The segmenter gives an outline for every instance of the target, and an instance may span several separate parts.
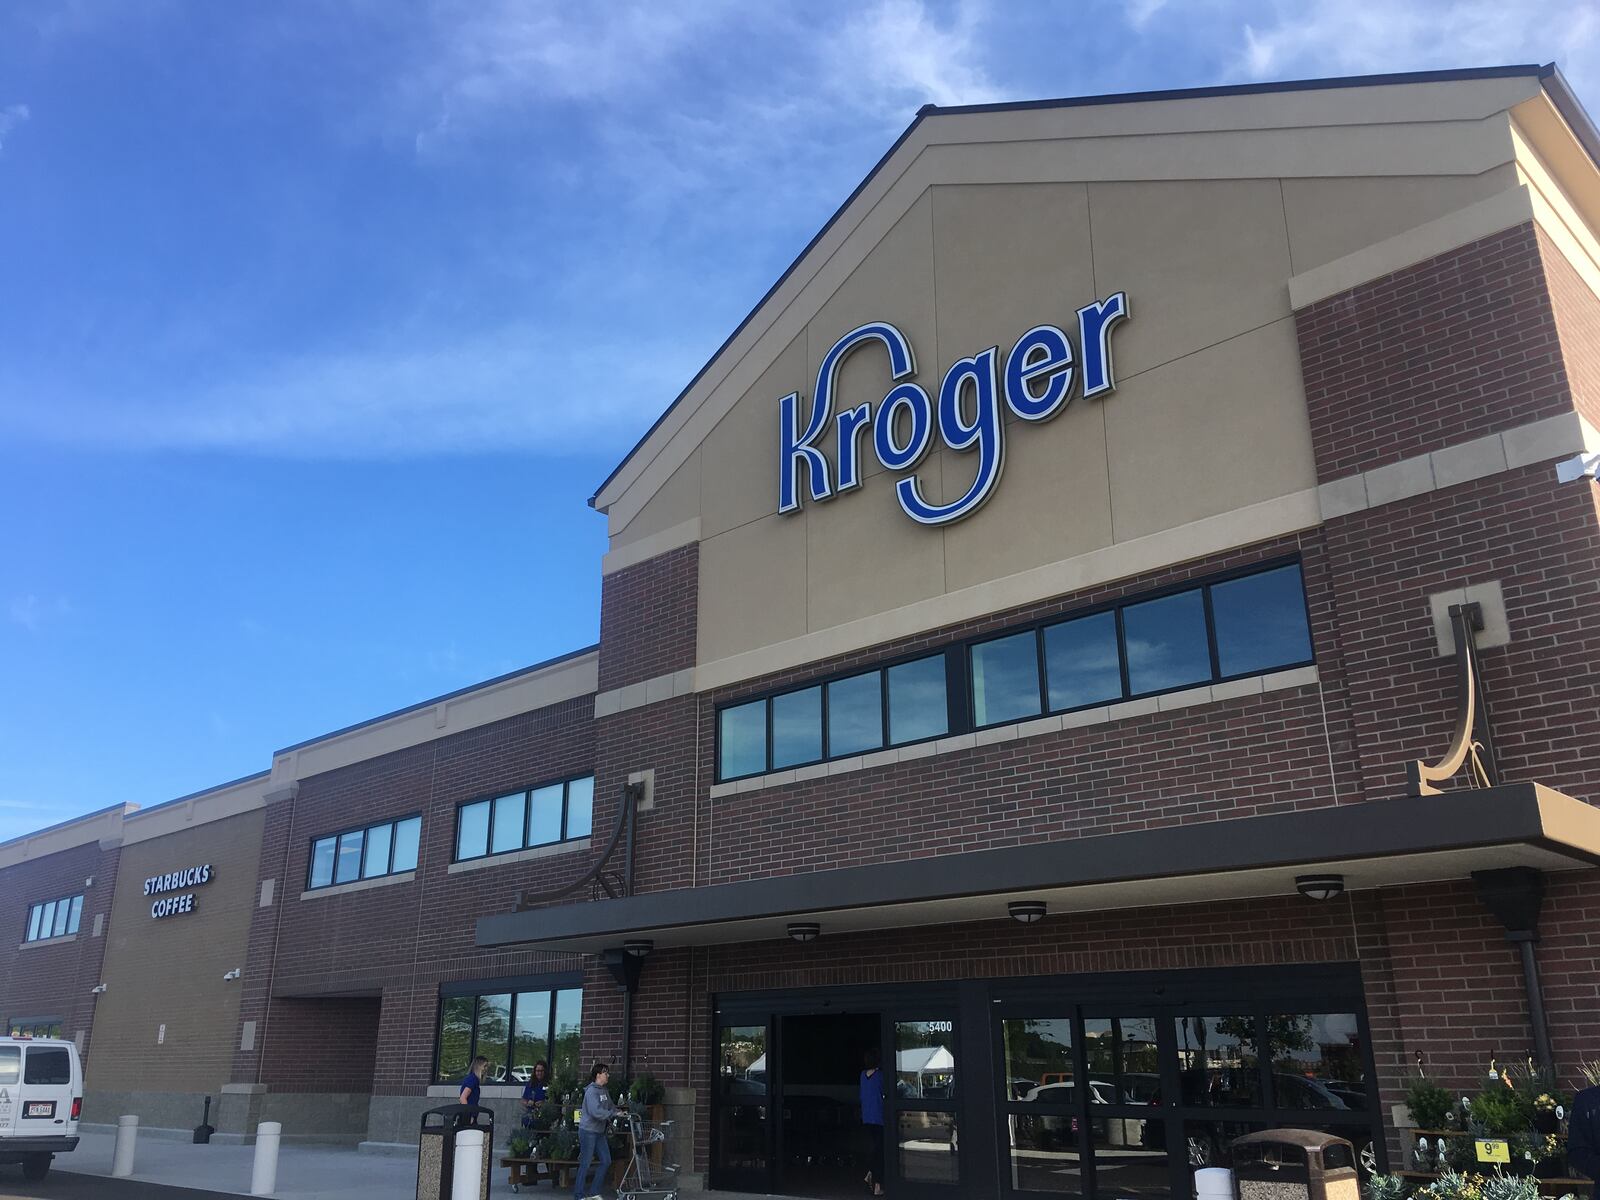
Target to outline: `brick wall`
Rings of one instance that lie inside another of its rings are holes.
[[[1600,428],[1600,301],[1567,259],[1544,232],[1539,230],[1538,241],[1560,346],[1561,358],[1572,397],[1573,407],[1594,425]]]
[[[69,1040],[82,1033],[87,1060],[97,999],[90,991],[100,983],[106,939],[94,934],[96,918],[108,923],[120,854],[119,847],[103,849],[97,841],[24,862],[0,872],[0,916],[7,924],[0,935],[0,1021],[20,1017],[55,1017],[62,1021],[62,1035]],[[73,938],[23,947],[29,909],[33,904],[83,893],[79,932]]]
[[[440,982],[568,972],[580,967],[575,957],[527,950],[478,951],[474,942],[478,917],[511,908],[521,888],[556,887],[583,874],[608,834],[597,811],[593,848],[576,847],[547,856],[451,874],[457,804],[593,771],[595,754],[592,702],[587,696],[300,781],[297,797],[269,805],[260,875],[277,880],[275,904],[258,910],[251,931],[250,969],[241,1019],[258,1021],[258,1049],[235,1054],[234,1080],[266,1083],[275,1090],[296,1090],[317,1061],[318,1044],[297,1038],[297,1021],[313,1021],[332,995],[382,992],[382,1001],[351,1001],[338,1017],[376,1045],[375,1062],[364,1050],[340,1070],[346,1080],[367,1071],[358,1091],[419,1095],[431,1081]],[[330,832],[420,812],[423,818],[419,864],[413,881],[303,899],[311,841]]]
[[[693,543],[605,576],[602,583],[599,688],[603,692],[693,667],[696,660],[696,609],[698,589],[698,543]]]
[[[379,1043],[381,1000],[375,997],[314,999],[279,999],[274,1003],[271,1023],[265,1035],[265,1077],[275,1091],[323,1093],[366,1092],[372,1089]]]
[[[1571,405],[1545,270],[1546,262],[1531,223],[1502,232],[1321,301],[1295,314],[1318,476],[1330,480],[1567,411]]]

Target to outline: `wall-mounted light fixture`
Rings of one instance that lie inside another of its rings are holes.
[[[223,977],[223,982],[229,982],[237,980],[241,977],[242,973],[241,968],[234,968],[227,972]]]
[[[1047,913],[1047,907],[1045,901],[1033,900],[1012,901],[1008,905],[1008,912],[1011,918],[1023,924],[1032,924],[1042,920]]]
[[[815,940],[820,934],[821,928],[819,923],[811,922],[792,922],[787,925],[787,934],[793,940],[803,943]]]
[[[624,950],[630,956],[641,959],[649,955],[653,949],[653,941],[648,939],[637,939],[624,941]]]
[[[98,995],[106,993],[108,989],[106,983],[99,983],[91,989],[91,995]]]
[[[1345,891],[1344,877],[1340,874],[1297,875],[1295,882],[1297,890],[1304,896],[1315,901],[1325,901],[1340,895]]]

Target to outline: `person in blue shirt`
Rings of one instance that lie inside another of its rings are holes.
[[[468,1073],[460,1085],[459,1104],[477,1106],[480,1101],[482,1082],[489,1068],[489,1059],[480,1056],[473,1059]]]
[[[1579,1091],[1574,1100],[1569,1121],[1569,1139],[1567,1145],[1567,1153],[1570,1166],[1583,1175],[1600,1181],[1600,1086],[1593,1086]],[[1600,1194],[1600,1186],[1596,1186],[1596,1194]]]
[[[596,1062],[591,1071],[590,1082],[585,1090],[579,1119],[580,1151],[573,1195],[576,1200],[596,1195],[604,1185],[612,1163],[607,1134],[608,1124],[617,1111],[608,1094],[609,1069],[606,1063]],[[585,1184],[590,1165],[598,1156],[598,1168],[593,1180],[594,1192],[586,1191]]]
[[[522,1097],[523,1118],[522,1123],[525,1128],[531,1128],[533,1117],[538,1105],[546,1099],[548,1094],[549,1071],[548,1064],[542,1059],[534,1064],[523,1090]]]
[[[885,1086],[877,1052],[869,1049],[864,1054],[864,1067],[859,1079],[861,1117],[868,1144],[864,1182],[877,1197],[885,1194],[882,1184],[884,1168],[884,1110]]]

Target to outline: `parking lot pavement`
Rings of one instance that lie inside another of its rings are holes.
[[[183,1188],[156,1182],[128,1180],[115,1180],[98,1176],[52,1171],[42,1182],[30,1183],[23,1180],[20,1167],[0,1167],[0,1200],[34,1200],[41,1197],[50,1200],[225,1200],[234,1200],[231,1194]]]

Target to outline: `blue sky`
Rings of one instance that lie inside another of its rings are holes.
[[[117,801],[152,804],[267,767],[271,750],[594,641],[604,527],[584,500],[912,118],[917,106],[1556,59],[1592,109],[1600,108],[1600,2],[1352,3],[1348,0],[1128,0],[1124,3],[528,3],[500,0],[223,5],[142,0],[21,0],[0,8],[0,768],[0,840]]]

